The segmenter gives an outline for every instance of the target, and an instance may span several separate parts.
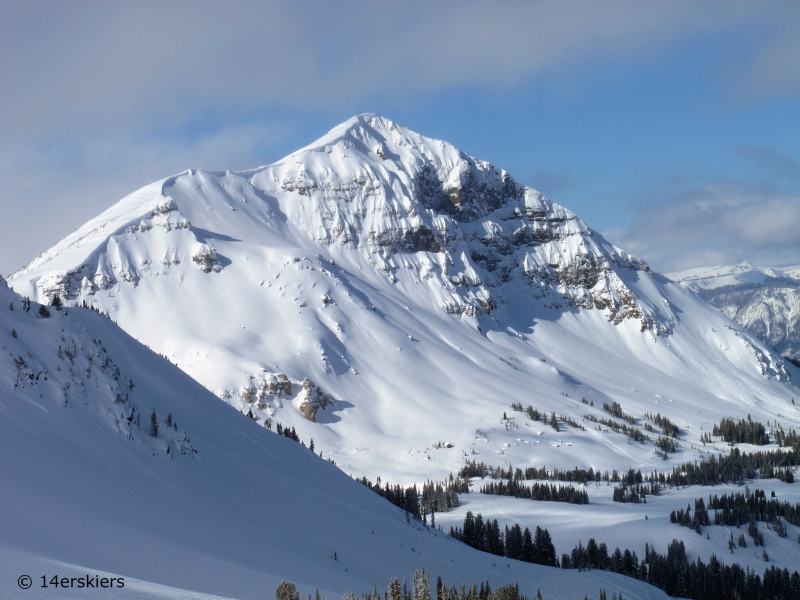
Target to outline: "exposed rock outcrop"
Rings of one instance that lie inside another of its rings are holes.
[[[221,265],[214,249],[204,244],[192,255],[192,260],[196,263],[201,266],[203,271],[207,273],[212,271],[219,272],[221,269]]]
[[[320,409],[324,409],[330,405],[332,406],[334,402],[333,398],[324,393],[317,385],[308,378],[305,378],[302,384],[305,395],[305,397],[299,408],[302,414],[310,421],[315,422],[317,413]]]

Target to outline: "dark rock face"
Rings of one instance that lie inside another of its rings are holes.
[[[478,165],[475,160],[463,154],[465,168],[459,175],[457,184],[448,186],[431,165],[425,165],[415,176],[419,199],[423,205],[452,216],[465,223],[474,221],[502,207],[511,200],[519,200],[525,192],[506,172],[501,172],[490,165],[488,169],[483,165]]]
[[[443,251],[442,247],[433,231],[426,225],[422,225],[404,230],[396,229],[391,229],[378,234],[373,234],[372,238],[377,246],[383,247],[393,253],[400,252],[428,252],[439,253]]]

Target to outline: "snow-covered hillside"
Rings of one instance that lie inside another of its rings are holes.
[[[339,598],[344,591],[367,592],[375,585],[384,590],[391,576],[409,577],[421,566],[452,584],[490,580],[495,588],[515,580],[530,598],[540,587],[545,598],[581,598],[587,593],[596,596],[600,589],[624,591],[626,598],[665,598],[664,594],[639,582],[607,573],[575,573],[502,559],[475,550],[406,518],[401,511],[300,444],[270,432],[222,402],[174,366],[136,342],[105,317],[85,309],[51,310],[48,318],[7,288],[0,278],[0,480],[0,597],[209,598],[208,594],[240,598],[269,598],[281,578],[294,581],[305,596],[318,587],[324,597]],[[80,577],[124,577],[126,588],[116,590],[41,588],[41,576]],[[30,575],[34,587],[25,591],[17,588],[17,577]],[[153,413],[159,429],[156,436],[150,427]]]
[[[516,183],[510,175],[441,141],[425,138],[377,115],[362,115],[347,121],[316,142],[274,164],[247,172],[203,172],[193,170],[153,183],[123,199],[12,276],[9,283],[20,293],[45,302],[58,293],[70,304],[90,303],[238,410],[293,427],[347,473],[403,483],[442,478],[471,458],[494,465],[608,469],[662,469],[700,456],[699,437],[723,416],[781,421],[786,428],[800,425],[789,379],[799,371],[695,295],[649,269],[646,263],[611,245],[567,209]],[[572,426],[560,418],[560,430],[522,418],[502,419],[513,402],[588,425],[583,415],[603,417],[602,404],[616,402],[643,427],[646,413],[665,415],[681,428],[680,450],[665,461],[652,443],[632,443],[622,434]]]
[[[796,364],[800,364],[800,266],[784,268],[756,267],[747,262],[739,265],[699,268],[668,274],[670,279],[681,283],[715,306],[750,333],[758,337]]]

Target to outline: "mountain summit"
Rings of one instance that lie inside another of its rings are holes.
[[[472,157],[445,142],[424,137],[377,115],[367,114],[350,119],[310,145],[273,165],[242,173],[208,173],[191,170],[141,190],[71,236],[15,275],[14,279],[58,261],[61,251],[81,247],[91,251],[94,239],[117,239],[119,235],[142,233],[154,228],[184,230],[182,253],[208,272],[221,270],[226,262],[207,243],[224,220],[245,239],[264,237],[267,232],[342,256],[364,268],[372,267],[407,296],[419,296],[410,286],[426,281],[428,300],[447,312],[475,319],[505,303],[504,284],[511,282],[539,300],[542,306],[598,308],[614,323],[629,317],[640,322],[642,328],[667,333],[653,306],[635,298],[618,274],[619,270],[649,272],[648,265],[605,242],[572,213],[532,189],[518,184],[507,172]],[[110,262],[84,251],[85,259],[78,269],[68,268],[38,282],[38,295],[48,297],[57,292],[70,299],[108,288],[123,280],[136,285],[156,260],[174,262],[174,258],[120,255]],[[252,231],[253,222],[263,222],[267,230]]]
[[[622,434],[598,434],[572,427],[555,431],[501,417],[519,403],[574,423],[616,401],[630,414],[666,413],[693,437],[723,417],[776,416],[796,394],[787,384],[793,368],[710,306],[593,232],[574,213],[515,181],[511,175],[448,144],[416,134],[377,114],[353,117],[313,143],[274,164],[243,172],[188,171],[153,183],[129,195],[13,275],[8,282],[19,292],[45,302],[57,294],[69,304],[86,302],[107,313],[127,331],[167,357],[221,398],[264,424],[278,421],[296,428],[348,472],[372,476],[382,474],[407,482],[446,475],[479,453],[489,463],[532,463],[558,467],[626,468],[658,457],[652,443],[630,446]],[[696,456],[687,443],[680,460]]]

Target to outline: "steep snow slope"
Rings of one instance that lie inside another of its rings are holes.
[[[97,573],[127,578],[126,589],[103,593],[102,597],[201,598],[184,590],[241,598],[268,597],[282,578],[297,582],[305,595],[317,588],[334,599],[347,590],[365,592],[397,575],[409,578],[421,565],[452,583],[490,579],[495,587],[515,580],[530,597],[540,586],[546,598],[578,598],[601,589],[622,589],[628,598],[665,598],[662,593],[632,580],[606,574],[577,574],[505,560],[496,567],[497,558],[471,549],[432,530],[406,522],[403,513],[298,443],[273,434],[223,403],[182,372],[136,342],[105,317],[87,310],[73,308],[42,319],[35,304],[31,309],[0,280],[0,469],[2,480],[0,504],[0,597],[98,597],[87,590],[41,589],[40,576],[74,577]],[[31,575],[35,587],[24,592],[16,588],[17,576]],[[160,427],[156,438],[149,434],[150,416],[154,410]]]
[[[787,383],[794,368],[703,301],[603,239],[567,209],[516,183],[510,175],[441,141],[428,139],[374,114],[349,119],[316,142],[270,166],[240,173],[188,171],[152,184],[128,196],[16,273],[9,282],[19,293],[45,301],[58,292],[71,304],[87,302],[106,312],[129,333],[177,363],[179,367],[238,410],[291,425],[348,473],[407,483],[446,476],[470,458],[496,465],[659,469],[700,456],[693,443],[722,416],[780,419],[786,428],[800,423],[790,400],[799,393]],[[602,417],[600,405],[616,401],[643,426],[645,412],[665,414],[682,429],[682,448],[665,463],[651,443],[631,444],[624,435],[561,425],[561,432],[523,418],[502,420],[513,401],[580,421],[586,413]]]
[[[669,278],[694,291],[752,334],[762,339],[796,364],[800,363],[800,267],[778,268],[755,267],[748,262],[739,265],[700,268],[669,274]]]

